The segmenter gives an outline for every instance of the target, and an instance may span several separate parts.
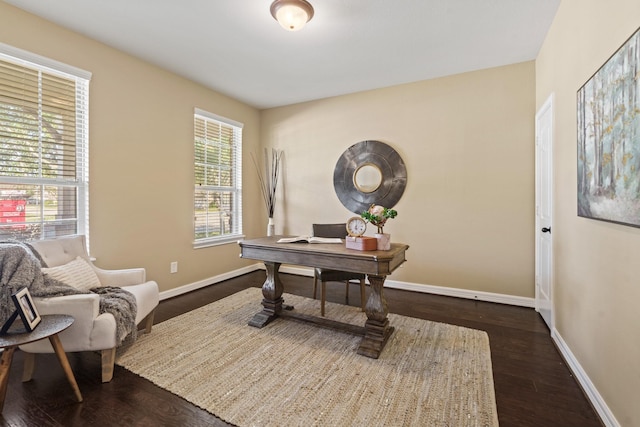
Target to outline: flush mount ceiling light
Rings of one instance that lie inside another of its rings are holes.
[[[314,10],[311,4],[304,0],[275,0],[271,5],[270,10],[271,14],[279,23],[283,28],[289,31],[297,31],[303,28],[306,23],[314,16]]]

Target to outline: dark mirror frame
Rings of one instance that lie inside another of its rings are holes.
[[[344,206],[353,213],[360,214],[368,209],[372,203],[391,208],[399,201],[406,187],[407,177],[406,167],[400,155],[389,145],[379,141],[367,140],[354,144],[345,151],[337,161],[334,171],[334,188],[339,199]],[[381,171],[381,181],[379,186],[372,191],[363,192],[357,187],[355,175],[360,168],[368,165],[376,167]]]

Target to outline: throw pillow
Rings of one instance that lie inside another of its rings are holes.
[[[94,270],[84,258],[78,256],[76,259],[66,264],[60,266],[48,268],[42,268],[43,273],[68,285],[77,289],[85,291],[95,287],[100,287],[101,284]]]

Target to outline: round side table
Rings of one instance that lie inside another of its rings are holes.
[[[74,321],[74,317],[67,315],[45,315],[41,317],[41,321],[32,332],[11,332],[11,330],[5,334],[0,336],[0,348],[4,348],[0,362],[0,413],[2,413],[6,395],[10,368],[15,350],[18,346],[43,339],[48,338],[71,386],[78,402],[82,402],[83,399],[73,373],[59,338],[58,334],[69,327]]]

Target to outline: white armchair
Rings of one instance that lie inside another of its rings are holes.
[[[99,294],[81,294],[46,298],[32,298],[40,315],[55,314],[68,314],[75,318],[74,324],[58,335],[66,352],[89,351],[101,351],[102,382],[109,382],[113,376],[117,341],[116,332],[116,320],[111,313],[99,313]],[[159,302],[159,291],[157,283],[153,281],[146,281],[146,273],[144,268],[136,268],[120,270],[106,270],[98,268],[91,263],[86,247],[85,235],[74,235],[52,239],[29,242],[50,268],[67,264],[79,256],[88,261],[95,271],[102,286],[116,286],[131,292],[134,296],[137,304],[136,325],[144,321],[145,332],[149,333],[152,327],[154,311]],[[54,351],[47,339],[20,346],[21,350],[25,352],[25,359],[23,381],[29,381],[32,377],[35,364],[35,353],[53,353]]]

